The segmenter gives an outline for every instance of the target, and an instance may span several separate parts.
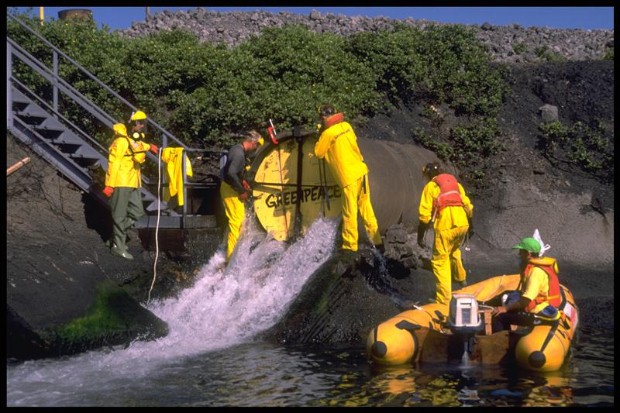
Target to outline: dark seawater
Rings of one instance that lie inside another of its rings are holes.
[[[525,406],[614,407],[614,329],[594,329],[581,323],[569,357],[561,370],[553,373],[535,373],[494,366],[447,364],[427,364],[394,368],[378,368],[367,361],[364,348],[360,346],[337,347],[283,346],[253,341],[257,333],[274,325],[314,271],[330,257],[337,226],[329,222],[317,222],[302,241],[288,247],[268,239],[243,241],[238,246],[241,258],[222,270],[223,254],[215,255],[198,275],[196,284],[177,297],[149,304],[148,309],[169,324],[170,332],[165,338],[150,342],[135,342],[126,348],[105,349],[68,357],[22,362],[7,360],[7,406],[62,407],[66,406],[97,407],[203,406],[208,407],[332,407],[388,406],[417,407],[433,406],[454,407]],[[250,272],[252,277],[239,277]]]
[[[571,357],[559,372],[537,373],[484,366],[465,367],[447,364],[377,368],[367,362],[363,348],[280,347],[265,343],[246,343],[207,353],[172,360],[139,378],[120,376],[104,377],[77,371],[73,373],[84,378],[80,385],[62,384],[62,378],[79,369],[82,361],[72,363],[71,359],[8,364],[7,406],[158,406],[165,407],[182,406],[289,407],[298,406],[315,407],[338,406],[346,407],[377,406],[421,407],[426,406],[563,406],[614,407],[614,364],[613,333],[591,330],[580,334]],[[55,362],[59,368],[49,369]],[[53,371],[57,373],[56,377],[49,376]],[[41,375],[35,375],[39,367]]]

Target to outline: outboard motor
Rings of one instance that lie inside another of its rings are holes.
[[[479,308],[478,303],[473,294],[461,293],[454,293],[450,302],[447,326],[463,344],[463,351],[462,360],[467,361],[472,350],[473,346],[473,339],[476,333],[484,329],[484,324],[479,315]]]

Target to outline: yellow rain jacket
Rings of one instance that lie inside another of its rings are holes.
[[[168,179],[168,187],[164,192],[164,200],[169,201],[173,196],[177,195],[177,202],[178,206],[184,206],[184,178],[182,172],[183,165],[182,160],[182,156],[184,148],[180,147],[167,147],[162,150],[161,160],[166,164],[166,171]],[[190,177],[194,175],[189,157],[185,155],[186,175]]]
[[[463,203],[463,207],[457,206],[447,206],[441,212],[437,214],[433,227],[436,231],[469,225],[467,216],[471,217],[473,213],[473,205],[467,196],[462,185],[458,182],[458,189]],[[419,220],[424,223],[428,223],[432,218],[434,201],[440,195],[440,188],[438,184],[431,180],[426,185],[423,190],[419,206]]]
[[[377,221],[371,202],[370,189],[367,177],[369,171],[357,143],[357,139],[352,127],[349,123],[344,121],[343,113],[337,113],[326,119],[324,129],[315,145],[314,152],[318,158],[324,158],[329,166],[332,173],[343,190],[342,199],[342,250],[358,251],[358,212],[361,217],[368,237],[375,246],[382,244]]]
[[[433,228],[435,233],[431,263],[437,286],[436,291],[436,303],[449,304],[451,297],[451,284],[452,280],[459,282],[466,281],[466,272],[462,263],[460,247],[464,240],[469,228],[468,216],[471,217],[473,213],[473,205],[465,193],[462,185],[458,182],[458,190],[462,200],[463,206],[446,206],[436,214]],[[441,192],[438,184],[432,180],[427,183],[422,192],[419,207],[419,220],[424,223],[429,223],[433,215],[434,202]]]
[[[322,132],[314,148],[315,155],[319,158],[325,158],[333,174],[342,188],[346,187],[364,175],[368,173],[368,168],[364,161],[358,145],[356,136],[350,124],[345,121],[341,121],[330,126]],[[343,114],[335,114],[331,118],[338,116]],[[331,119],[329,117],[328,126]]]
[[[146,158],[146,153],[150,148],[150,144],[142,141],[137,141],[127,136],[127,130],[125,124],[118,123],[112,126],[115,133],[115,137],[109,149],[108,166],[105,181],[105,186],[115,187],[120,187],[141,188],[141,164],[145,162]]]

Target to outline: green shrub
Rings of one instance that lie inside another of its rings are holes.
[[[606,182],[614,182],[614,157],[613,138],[606,138],[604,129],[597,123],[593,128],[579,121],[568,127],[558,121],[548,123],[544,123],[538,126],[541,133],[539,145],[545,156],[553,162],[563,162],[574,166]]]
[[[432,151],[437,155],[439,159],[447,161],[453,158],[454,148],[450,145],[446,143],[437,140],[427,134],[423,129],[419,128],[415,128],[412,132],[412,137],[414,142]]]
[[[301,25],[266,28],[260,34],[233,48],[203,43],[193,34],[177,29],[136,38],[124,38],[106,28],[98,29],[91,23],[55,21],[40,27],[37,19],[21,16],[31,26],[131,103],[147,112],[151,118],[189,145],[217,149],[225,148],[233,142],[232,135],[250,128],[265,130],[271,118],[281,131],[297,125],[313,128],[317,121],[316,107],[330,101],[353,122],[362,122],[365,117],[388,111],[400,105],[428,107],[432,104],[451,107],[462,125],[448,137],[437,137],[441,142],[414,136],[414,140],[436,152],[443,159],[458,162],[461,156],[492,153],[497,143],[495,120],[508,89],[505,81],[502,66],[492,64],[484,47],[476,38],[472,29],[458,25],[431,26],[422,30],[403,24],[395,24],[393,29],[376,32],[362,32],[347,36],[313,32]],[[69,65],[62,65],[59,74],[119,121],[129,118],[124,105]],[[6,32],[47,64],[51,64],[51,55],[33,41],[28,33],[10,23]],[[110,130],[97,130],[93,124],[91,133],[103,144],[109,144]],[[67,108],[66,115],[77,122],[86,117]],[[28,81],[43,89],[45,82],[31,75]],[[432,117],[432,125],[437,128],[444,118]],[[483,171],[485,158],[476,167]]]

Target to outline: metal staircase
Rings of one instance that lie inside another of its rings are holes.
[[[7,36],[7,131],[30,147],[80,188],[108,206],[107,201],[95,179],[97,173],[101,176],[108,168],[108,150],[84,130],[97,130],[111,137],[113,124],[120,122],[99,107],[71,84],[59,76],[59,64],[67,64],[86,81],[105,91],[118,101],[118,108],[125,108],[124,113],[132,113],[136,108],[72,59],[14,16],[7,15],[7,23],[10,18],[40,43],[39,49],[50,53],[52,62],[51,68]],[[215,216],[208,214],[195,214],[188,210],[187,201],[180,212],[170,207],[157,196],[162,167],[156,156],[148,152],[147,157],[150,168],[143,167],[141,195],[147,215],[135,224],[137,228],[150,228],[156,225],[163,228],[216,228]],[[169,142],[174,146],[183,147],[185,152],[202,152],[202,155],[219,155],[220,151],[208,151],[189,148],[151,119],[147,119],[148,128],[160,137],[161,147],[167,147]],[[184,199],[191,199],[191,191],[198,189],[214,189],[219,183],[214,180],[197,184],[188,181],[185,176]],[[27,85],[27,79],[37,79],[36,91]],[[62,114],[71,113],[72,122]],[[76,124],[75,119],[82,119],[84,124]]]

